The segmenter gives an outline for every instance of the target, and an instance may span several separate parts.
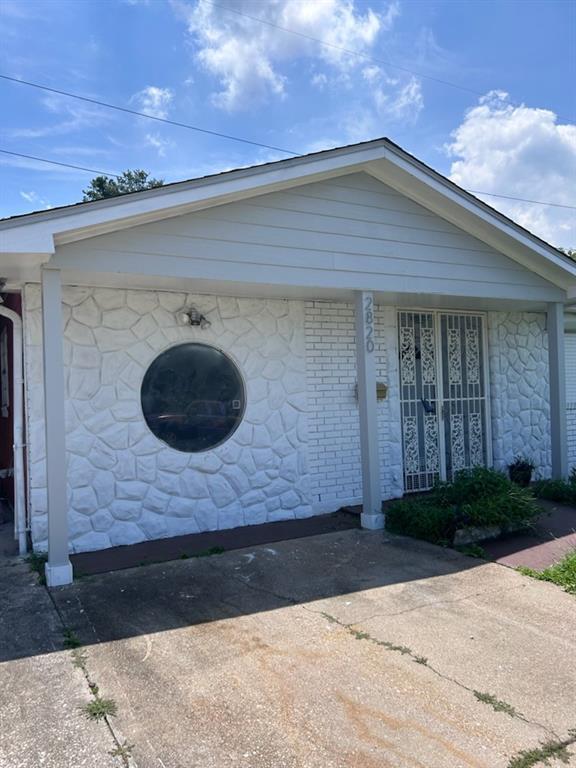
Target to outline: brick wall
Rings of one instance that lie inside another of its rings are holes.
[[[309,447],[309,465],[312,487],[312,500],[316,511],[327,511],[336,509],[344,504],[361,502],[361,476],[358,408],[355,391],[356,373],[354,308],[352,304],[322,301],[312,301],[305,304],[305,324]],[[375,329],[378,380],[386,383],[389,388],[388,399],[378,402],[378,417],[382,492],[385,499],[402,494],[401,440],[399,426],[397,382],[397,355],[395,313],[392,308],[377,307]]]

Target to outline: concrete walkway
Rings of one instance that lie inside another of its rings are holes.
[[[109,754],[116,744],[106,726],[89,721],[80,713],[80,707],[91,699],[83,673],[72,665],[69,651],[63,651],[63,626],[46,589],[38,584],[36,576],[30,572],[28,565],[14,558],[0,558],[0,768],[118,768],[119,762]]]
[[[431,545],[364,531],[346,531],[207,557],[161,564],[90,577],[53,593],[65,622],[84,640],[90,674],[119,707],[114,725],[134,747],[133,756],[139,768],[508,768],[511,758],[546,741],[564,740],[576,725],[576,609],[574,599],[554,586],[531,579],[493,563],[483,563]],[[39,680],[25,686],[36,661],[27,658],[20,683],[13,674],[11,700],[18,696],[30,709],[11,719],[15,726],[33,716]],[[90,750],[99,750],[102,731],[86,730]],[[75,704],[83,695],[81,681],[72,677],[70,697]],[[65,725],[74,738],[78,724],[72,704]],[[59,762],[64,767],[107,763]]]
[[[482,546],[489,557],[499,563],[515,568],[522,566],[541,571],[559,561],[570,552],[576,550],[576,508],[560,505],[549,501],[539,500],[545,511],[533,529],[512,534],[502,539],[483,543]]]

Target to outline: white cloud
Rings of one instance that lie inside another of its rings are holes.
[[[365,67],[362,73],[365,80],[370,84],[375,105],[379,118],[386,118],[414,123],[423,107],[421,83],[417,77],[413,76],[403,83],[400,79],[388,77],[383,70],[376,66]]]
[[[53,206],[45,199],[40,196],[36,191],[32,190],[28,192],[23,190],[20,191],[20,196],[36,209],[42,208],[45,209],[49,209]]]
[[[41,103],[50,114],[64,118],[52,124],[42,119],[42,127],[15,128],[8,132],[11,137],[18,138],[34,139],[65,135],[87,128],[92,128],[113,120],[112,116],[103,109],[83,103],[78,102],[58,95],[52,94],[42,97]]]
[[[165,119],[168,115],[168,111],[173,100],[174,94],[172,90],[168,88],[163,88],[156,86],[146,86],[144,89],[133,95],[131,101],[137,104],[140,110],[151,116]]]
[[[322,72],[318,72],[313,75],[311,79],[311,84],[318,89],[323,90],[326,86],[328,82],[328,79],[326,74]]]
[[[398,0],[393,0],[382,13],[371,9],[357,10],[353,0],[328,0],[309,2],[286,0],[255,4],[252,0],[221,0],[218,7],[202,0],[192,4],[172,0],[172,5],[185,20],[196,45],[196,57],[203,67],[219,80],[221,89],[212,96],[216,105],[227,110],[243,109],[270,96],[284,97],[288,86],[288,77],[281,69],[298,58],[312,58],[339,72],[347,72],[362,65],[362,59],[345,53],[341,48],[369,54],[381,32],[389,30],[399,12]],[[319,72],[314,78],[316,86],[326,85]],[[322,45],[306,36],[319,39],[328,45]],[[299,34],[290,34],[277,27],[288,29]]]
[[[447,150],[454,159],[451,166],[450,179],[465,188],[566,205],[576,205],[576,125],[558,124],[556,115],[549,110],[511,105],[507,93],[494,91],[479,100],[479,104],[468,111],[463,121],[454,132]],[[485,201],[497,208],[534,233],[555,245],[570,247],[576,246],[576,211],[505,200],[486,196]]]
[[[173,144],[170,140],[164,139],[158,134],[147,133],[145,137],[145,143],[153,148],[157,151],[159,157],[164,157],[166,154],[166,149]]]

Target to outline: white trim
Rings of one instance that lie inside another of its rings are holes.
[[[576,265],[552,247],[452,183],[386,139],[379,139],[374,141],[190,181],[107,200],[84,204],[57,211],[34,214],[0,222],[2,233],[2,252],[6,258],[18,254],[54,254],[57,245],[205,208],[359,171],[365,171],[500,251],[570,294],[576,295]],[[364,286],[348,286],[360,290]]]
[[[49,586],[58,586],[72,582],[72,570],[68,553],[67,463],[65,431],[65,394],[63,348],[63,328],[61,275],[58,270],[43,268],[42,273],[42,312],[43,366],[45,417],[46,473],[48,508],[48,562],[46,566],[46,578]]]
[[[24,447],[23,428],[24,413],[23,408],[23,350],[22,319],[17,313],[6,307],[0,305],[0,315],[8,318],[12,323],[13,342],[12,351],[13,399],[12,407],[13,419],[13,440],[14,509],[15,538],[19,543],[19,552],[22,556],[27,552],[26,504],[24,474],[24,458],[23,451]]]
[[[566,368],[564,322],[564,309],[562,303],[552,303],[548,305],[547,324],[549,363],[550,433],[551,440],[552,478],[558,480],[566,479],[568,475],[568,448],[566,406]]]
[[[372,530],[382,529],[384,525],[384,516],[382,512],[382,499],[379,456],[376,383],[376,345],[374,336],[375,322],[375,306],[373,294],[369,290],[355,293],[355,332],[359,414],[363,504],[361,519],[362,527]]]
[[[66,563],[58,565],[50,565],[48,562],[45,567],[45,572],[46,582],[48,587],[56,587],[68,585],[73,582],[73,574],[72,565],[70,561]]]

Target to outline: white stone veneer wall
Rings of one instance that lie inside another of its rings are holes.
[[[488,314],[488,339],[491,382],[491,398],[494,466],[504,471],[516,455],[526,456],[535,462],[537,477],[550,477],[551,471],[548,345],[545,315],[532,313],[493,313]]]
[[[360,503],[362,498],[358,406],[355,394],[356,362],[354,308],[352,304],[324,301],[310,301],[305,306],[305,323],[309,416],[309,437],[308,447],[314,508],[319,511],[332,511],[343,505]],[[382,493],[385,499],[401,495],[403,490],[398,378],[396,330],[396,311],[392,308],[377,307],[375,315],[375,333],[378,380],[389,385],[388,398],[377,403]]]
[[[72,551],[86,551],[162,537],[312,515],[306,445],[307,431],[303,302],[194,296],[181,293],[63,287],[63,310],[65,326],[66,424],[68,458],[70,546]],[[194,340],[216,345],[236,361],[247,383],[247,405],[243,422],[231,438],[222,445],[205,453],[185,454],[169,448],[149,431],[141,414],[140,387],[145,370],[160,352],[176,343]],[[42,376],[40,289],[38,285],[27,285],[24,292],[26,354],[29,493],[34,547],[40,550],[47,548],[44,418]],[[212,322],[206,331],[177,324],[174,314],[188,303],[197,306]]]

